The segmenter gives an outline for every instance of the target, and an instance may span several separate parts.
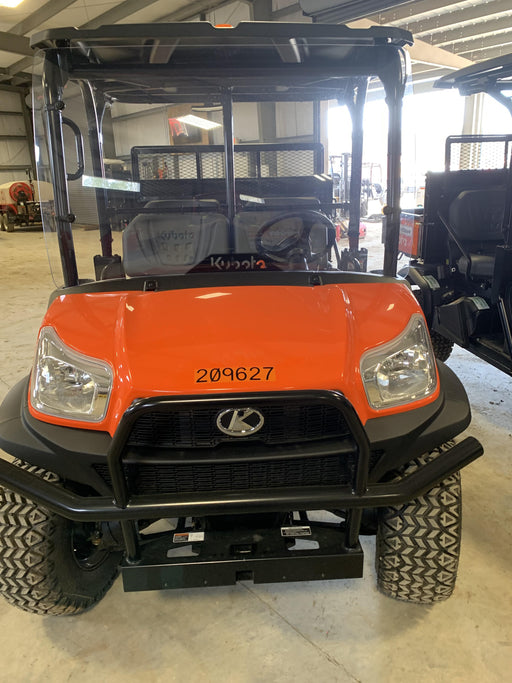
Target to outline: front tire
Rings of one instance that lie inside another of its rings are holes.
[[[447,599],[452,593],[455,585],[460,551],[461,531],[461,496],[460,471],[449,477],[422,496],[401,506],[383,508],[379,513],[376,550],[377,580],[378,588],[388,596],[410,602],[428,604]],[[435,457],[442,457],[443,447],[435,451],[419,457],[406,468],[404,474],[408,474]]]
[[[434,353],[435,357],[440,361],[445,362],[450,356],[454,346],[454,342],[450,340],[438,333],[434,331],[430,331],[431,340]]]
[[[0,486],[0,590],[8,602],[28,612],[51,615],[71,615],[80,613],[96,604],[109,589],[117,575],[121,553],[102,548],[91,541],[95,524],[80,524],[66,519]],[[58,476],[17,460],[17,465],[51,482],[59,482]]]

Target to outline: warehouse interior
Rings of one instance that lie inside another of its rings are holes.
[[[233,586],[124,593],[119,578],[98,606],[77,617],[40,616],[23,612],[0,599],[0,624],[3,634],[2,680],[26,681],[147,680],[262,682],[267,681],[360,681],[366,683],[393,681],[506,681],[512,663],[511,514],[512,377],[456,345],[447,363],[463,383],[469,398],[473,420],[462,436],[475,436],[484,446],[484,456],[463,470],[462,549],[455,592],[449,600],[428,606],[393,600],[378,592],[375,582],[375,537],[363,536],[364,578],[267,584],[242,581]],[[433,83],[459,69],[512,53],[512,11],[509,0],[418,1],[230,0],[96,0],[0,1],[0,184],[36,182],[38,157],[44,153],[36,100],[31,98],[33,53],[29,38],[42,30],[73,26],[88,30],[110,25],[205,21],[217,25],[256,21],[346,24],[353,28],[388,26],[411,31],[415,43],[408,48],[411,70],[404,107],[402,162],[402,207],[422,204],[425,172],[443,170],[446,135],[510,133],[511,115],[487,95],[462,96],[456,91],[436,91]],[[59,254],[37,220],[0,231],[0,351],[0,401],[31,371],[38,332],[51,292],[61,285]],[[247,102],[234,104],[235,142],[240,145],[263,141],[262,120],[270,114],[276,141],[305,144],[319,138],[325,147],[324,170],[335,178],[346,148],[346,118],[333,103],[322,111],[320,131],[313,129],[311,103],[279,102],[272,110],[260,111]],[[114,103],[103,142],[112,160],[109,177],[129,181],[131,147],[169,144],[182,116],[197,113],[188,105],[167,106]],[[369,87],[364,159],[372,187],[385,186],[386,149],[376,139],[383,134],[383,85],[375,83]],[[77,246],[89,249],[97,219],[94,184],[70,183]],[[361,245],[381,255],[381,223],[363,219]],[[87,125],[76,94],[68,90],[66,115],[83,127]],[[222,144],[217,128],[208,133],[200,131],[194,144]],[[35,198],[44,204],[51,178],[40,176]],[[375,190],[366,214],[381,213],[383,203]],[[95,176],[88,150],[83,161],[88,176]],[[223,120],[214,106],[207,116],[214,125]],[[121,239],[123,224],[114,227],[114,242]],[[67,161],[71,167],[77,162],[73,154]]]

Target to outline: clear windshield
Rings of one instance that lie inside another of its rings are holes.
[[[217,79],[184,83],[178,73],[173,85],[173,72],[155,68],[154,79],[129,70],[108,80],[99,67],[82,76],[54,68],[48,76],[48,57],[43,78],[36,76],[34,91],[35,126],[39,183],[46,188],[42,214],[52,269],[57,286],[62,284],[61,266],[68,268],[74,257],[80,281],[240,270],[294,270],[367,269],[364,263],[344,258],[350,223],[354,240],[369,238],[364,220],[372,212],[373,246],[381,253],[381,226],[379,218],[386,190],[386,159],[377,158],[361,170],[362,185],[351,193],[351,184],[360,182],[353,174],[352,151],[346,148],[336,163],[328,159],[327,126],[329,108],[354,101],[354,87],[331,78],[328,89],[315,80],[290,89],[285,81],[268,89],[260,79],[256,87],[226,87],[221,72]],[[135,60],[141,48],[123,47],[123,65]],[[379,80],[368,79],[373,97],[384,97]],[[64,81],[61,91],[51,83],[58,73]],[[59,185],[58,159],[63,157],[65,169]]]

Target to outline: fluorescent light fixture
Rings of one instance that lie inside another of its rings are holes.
[[[195,126],[204,130],[210,130],[216,128],[221,127],[221,124],[216,122],[212,121],[190,114],[176,118],[177,120],[186,124],[189,125]]]
[[[140,192],[140,183],[133,182],[115,179],[93,177],[85,175],[82,178],[82,186],[103,189],[136,192]]]
[[[8,7],[10,8],[14,8],[18,6],[24,0],[0,0],[0,6]]]

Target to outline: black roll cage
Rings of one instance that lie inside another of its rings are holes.
[[[128,103],[193,102],[200,96],[222,106],[223,118],[227,218],[231,227],[236,210],[233,129],[233,103],[248,101],[290,101],[332,99],[348,106],[352,120],[352,149],[351,208],[348,234],[350,251],[358,251],[360,210],[359,206],[363,140],[362,120],[368,81],[377,76],[383,85],[389,111],[387,175],[388,179],[385,234],[384,276],[396,275],[400,218],[401,111],[407,73],[404,46],[413,44],[410,32],[388,27],[352,29],[342,25],[258,23],[242,23],[232,29],[219,29],[206,22],[107,26],[92,30],[69,28],[47,30],[32,37],[31,45],[43,51],[42,68],[43,113],[55,199],[55,219],[65,286],[77,286],[79,282],[71,225],[75,219],[70,207],[63,139],[63,89],[68,80],[77,81],[81,87],[87,115],[93,170],[96,177],[105,177],[102,149],[102,120],[106,107],[114,100]],[[96,189],[102,257],[112,258],[112,240],[106,189]],[[137,60],[133,60],[134,46],[137,50]],[[230,246],[234,249],[232,228]],[[126,93],[126,82],[133,86]]]
[[[457,88],[461,95],[468,96],[480,93],[487,93],[499,102],[504,105],[512,116],[512,53],[466,67],[441,78],[434,83],[434,87],[442,89]]]
[[[505,107],[512,117],[512,53],[472,65],[442,77],[434,83],[434,87],[442,89],[457,88],[461,96],[469,96],[481,93],[488,94]],[[505,142],[504,153],[504,170],[506,174],[506,187],[505,206],[502,231],[504,238],[504,249],[508,251],[512,250],[512,156],[511,152],[512,135],[477,135],[451,136],[446,140],[445,157],[445,170],[450,171],[450,146],[455,142]],[[503,278],[503,272],[497,279],[501,282]],[[505,279],[509,281],[509,273]],[[510,331],[507,326],[508,333],[510,339]]]

